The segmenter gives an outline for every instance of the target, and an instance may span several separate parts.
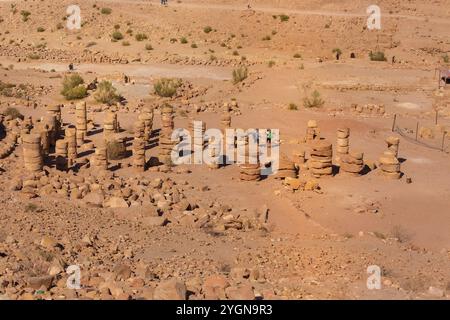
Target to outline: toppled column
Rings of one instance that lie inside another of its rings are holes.
[[[363,161],[364,154],[361,152],[354,152],[352,151],[345,155],[342,155],[340,159],[340,172],[346,173],[357,176],[360,175],[360,174],[364,167],[364,159]]]
[[[139,120],[134,123],[134,137],[132,149],[133,157],[133,166],[136,170],[141,171],[145,171],[146,160],[145,157],[145,145],[146,147],[145,138],[145,123],[141,120]]]
[[[324,176],[332,175],[332,144],[325,141],[316,141],[312,146],[311,154],[311,158],[308,162],[309,168],[313,176],[318,178]]]
[[[297,178],[297,171],[295,167],[295,163],[291,160],[284,154],[280,155],[278,171],[275,175],[276,180],[277,179],[296,178]]]
[[[84,143],[87,132],[87,113],[86,102],[81,102],[76,105],[75,115],[76,117],[76,135],[77,145],[80,146]]]
[[[320,138],[320,132],[316,121],[314,120],[309,120],[307,124],[306,136],[305,138],[306,142],[310,142]]]
[[[341,128],[337,130],[337,134],[336,161],[339,163],[343,156],[348,154],[349,152],[349,143],[350,129],[348,128]]]
[[[43,170],[43,161],[41,141],[41,136],[38,134],[27,134],[22,136],[24,164],[25,169],[30,172],[39,172]]]
[[[296,168],[300,170],[307,170],[308,168],[307,164],[306,163],[306,159],[305,154],[306,156],[305,150],[299,150],[293,152],[293,161]]]
[[[62,171],[66,171],[68,167],[67,164],[68,164],[67,160],[68,154],[68,144],[66,140],[61,139],[56,141],[55,151],[56,161],[56,167],[57,169]]]
[[[65,139],[67,142],[68,154],[67,156],[68,160],[67,162],[68,168],[72,167],[75,163],[77,156],[77,129],[72,127],[65,129]]]
[[[398,137],[391,137],[393,136],[386,138],[386,142],[388,146],[388,150],[392,152],[392,154],[396,157],[398,157],[399,146],[400,140]]]

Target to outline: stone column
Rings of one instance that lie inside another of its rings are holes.
[[[104,140],[106,141],[110,141],[114,135],[114,134],[118,132],[117,118],[117,114],[116,113],[111,111],[107,111],[105,116],[103,128]]]
[[[305,140],[307,141],[305,142],[310,142],[319,138],[320,138],[320,134],[317,123],[315,120],[309,120],[307,124],[306,136]]]
[[[348,128],[341,128],[337,130],[337,138],[336,157],[336,161],[339,163],[342,157],[343,156],[348,154],[349,152],[349,141],[350,129]]]
[[[398,155],[400,139],[396,137],[391,137],[393,136],[386,138],[386,142],[388,146],[388,150],[392,152],[395,157],[398,157]]]
[[[322,176],[327,176],[332,175],[332,144],[325,141],[317,141],[310,147],[312,148],[311,153],[311,158],[308,162],[309,168],[313,176],[318,178]]]
[[[97,146],[95,150],[95,153],[91,160],[91,165],[94,169],[101,170],[105,170],[105,172],[108,168],[108,161],[107,148],[105,144],[100,144],[102,145]]]
[[[159,161],[164,164],[168,165],[172,165],[171,152],[176,143],[171,141],[171,137],[174,127],[173,112],[173,108],[167,105],[162,108],[161,114],[162,120],[162,127],[160,132],[159,145]]]
[[[364,159],[363,161],[364,154],[361,152],[354,152],[352,151],[345,155],[342,155],[340,159],[340,172],[349,174],[357,176],[359,176],[364,167]]]
[[[24,164],[25,169],[30,172],[39,172],[43,170],[43,159],[41,141],[41,136],[38,134],[27,134],[22,136]]]
[[[145,138],[145,125],[143,121],[139,120],[134,123],[134,137],[132,149],[133,157],[133,166],[136,170],[141,171],[145,171],[146,160],[145,157],[145,145],[146,147]]]
[[[154,115],[152,110],[148,107],[144,107],[141,112],[138,119],[144,122],[145,130],[144,128],[144,133],[145,139],[147,143],[150,141],[152,135],[153,125],[153,119]]]
[[[68,146],[68,168],[72,167],[75,163],[77,156],[77,129],[72,127],[65,129],[65,138],[67,142]]]
[[[55,151],[56,161],[56,167],[58,170],[65,171],[67,170],[67,166],[68,162],[67,163],[68,151],[68,144],[66,140],[61,139],[56,141]]]
[[[392,179],[400,179],[401,175],[401,172],[400,163],[393,151],[389,150],[388,150],[384,152],[384,154],[380,157],[379,162],[380,167],[381,171],[381,174],[386,177]]]
[[[80,146],[84,143],[87,132],[87,113],[86,102],[81,102],[76,105],[75,113],[76,119],[76,135],[77,145]]]
[[[261,172],[259,160],[259,156],[258,152],[254,152],[250,150],[249,145],[249,139],[248,135],[244,136],[238,137],[237,142],[237,157],[238,155],[237,161],[242,161],[243,158],[243,163],[239,163],[240,171],[240,177],[239,175],[241,181],[259,181],[261,178]]]

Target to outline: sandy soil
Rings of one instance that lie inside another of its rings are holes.
[[[450,88],[439,88],[436,68],[448,68],[450,2],[445,0],[396,3],[381,1],[383,29],[371,32],[365,28],[367,1],[250,1],[251,9],[247,8],[248,1],[208,0],[172,1],[164,8],[156,1],[123,0],[79,1],[83,24],[79,31],[67,31],[63,17],[70,1],[0,1],[0,84],[16,84],[14,91],[0,91],[0,110],[3,115],[2,149],[15,133],[18,139],[0,161],[0,299],[166,299],[446,299],[450,298],[450,217],[449,212]],[[344,174],[334,159],[335,175],[318,179],[302,166],[298,173],[298,181],[318,183],[314,191],[296,190],[272,175],[257,182],[240,181],[237,164],[210,170],[206,165],[186,165],[169,168],[150,159],[159,157],[160,145],[149,145],[145,153],[148,169],[138,173],[132,166],[133,156],[110,161],[108,173],[100,172],[89,166],[94,150],[103,140],[103,124],[108,110],[116,111],[129,152],[132,148],[135,122],[144,106],[154,108],[153,130],[156,142],[162,125],[160,111],[164,102],[174,106],[174,128],[188,128],[190,119],[205,121],[207,128],[221,128],[221,117],[231,105],[232,128],[279,128],[281,153],[294,162],[293,152],[310,149],[314,143],[304,141],[308,120],[316,120],[321,133],[317,138],[331,142],[336,153],[336,130],[350,128],[350,150],[363,152],[365,169],[359,177]],[[110,81],[125,100],[119,106],[96,102],[94,89],[85,99],[88,109],[88,137],[79,150],[76,169],[63,172],[56,169],[53,149],[45,160],[44,174],[26,172],[20,139],[30,127],[27,121],[31,116],[35,131],[48,106],[62,104],[63,127],[76,123],[75,105],[81,101],[68,101],[60,94],[69,63],[74,63],[74,69],[89,85],[94,79]],[[400,138],[399,154],[402,176],[397,181],[384,178],[378,160],[387,149],[386,137]],[[180,78],[184,84],[173,98],[161,98],[153,90],[160,78]],[[82,289],[72,290],[66,287],[68,265],[79,265],[82,273]],[[366,285],[369,265],[378,265],[382,271],[381,290],[369,290]],[[303,101],[316,90],[325,103],[320,107],[306,108]],[[248,68],[248,78],[234,85],[232,70]],[[370,51],[384,51],[388,61],[369,61]],[[26,120],[10,120],[6,109],[16,108]],[[94,205],[90,199],[100,184],[103,201]],[[110,205],[110,198],[121,198],[126,206]],[[110,41],[115,29],[125,37],[118,41]],[[338,62],[333,51],[337,47],[343,52]],[[142,42],[134,38],[139,32],[147,36]],[[23,21],[22,9],[30,12],[27,21]],[[111,14],[101,14],[101,8],[111,8]],[[382,107],[383,112],[372,112],[373,106]],[[153,218],[164,219],[165,223],[155,223]],[[282,22],[282,13],[290,18]]]

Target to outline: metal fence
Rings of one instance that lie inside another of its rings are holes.
[[[438,125],[450,127],[450,122],[443,119],[439,119],[437,112],[435,118],[436,119],[425,119],[415,120],[417,119],[404,118],[397,114],[394,115],[392,126],[392,132],[398,133],[401,137],[410,142],[423,147],[448,153],[450,152],[450,143],[447,141],[450,137],[450,133],[445,130],[437,130]],[[420,132],[421,128],[431,128],[433,135],[432,137],[421,137]]]

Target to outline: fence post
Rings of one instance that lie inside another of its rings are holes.
[[[417,142],[418,138],[419,124],[419,122],[417,122],[416,127],[416,132],[415,139]]]
[[[438,123],[438,111],[436,108],[435,117],[435,125],[439,124]]]
[[[445,141],[446,132],[444,130],[443,134],[442,139],[441,151],[444,151],[444,147]]]
[[[395,130],[395,126],[396,122],[397,114],[394,114],[394,117],[392,127],[392,132],[396,131]]]

